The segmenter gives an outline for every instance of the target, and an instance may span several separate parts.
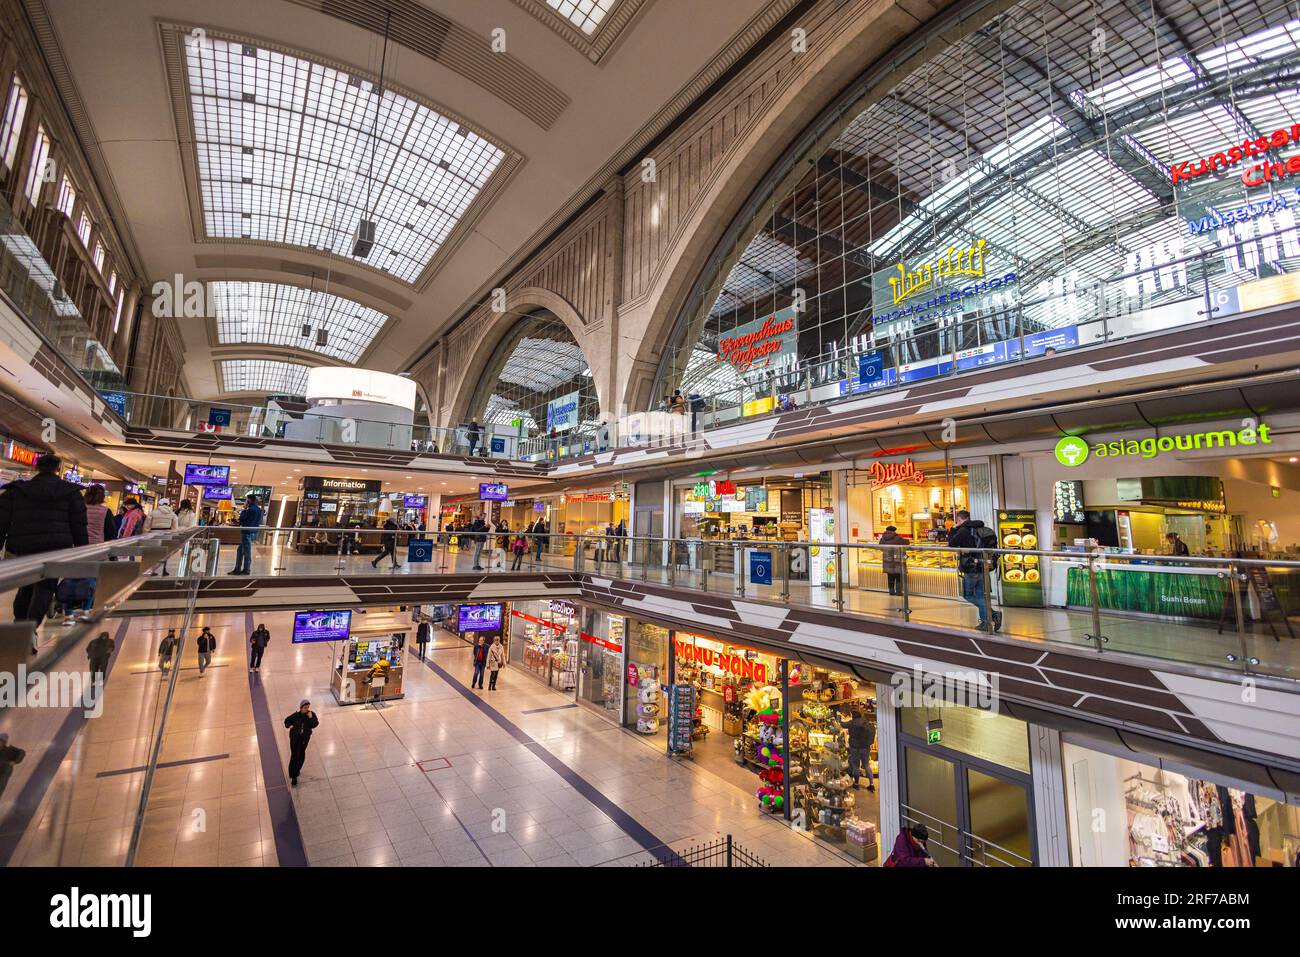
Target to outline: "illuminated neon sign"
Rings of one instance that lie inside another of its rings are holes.
[[[1261,156],[1271,150],[1284,147],[1291,143],[1300,143],[1300,123],[1276,130],[1269,135],[1246,140],[1229,148],[1194,161],[1187,161],[1171,165],[1171,182],[1175,185],[1221,169],[1228,169],[1245,159]],[[1266,168],[1287,167],[1286,172],[1273,178],[1280,178],[1288,173],[1300,173],[1300,159],[1295,169],[1289,169],[1292,161],[1288,160],[1285,164],[1258,164],[1249,168],[1241,180],[1248,186],[1264,184],[1269,178],[1250,177],[1253,171]],[[1253,183],[1248,177],[1258,180]]]
[[[906,270],[904,262],[896,265],[899,276],[891,276],[888,280],[895,306],[931,289],[937,281],[942,284],[945,279],[960,278],[983,278],[985,274],[984,252],[987,240],[979,239],[970,248],[949,247],[933,264],[919,263],[912,271]]]
[[[872,478],[872,488],[876,489],[897,484],[906,484],[923,485],[926,480],[925,472],[917,467],[909,457],[900,463],[884,463],[876,462],[871,464],[870,471]]]

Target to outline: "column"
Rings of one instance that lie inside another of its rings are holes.
[[[1069,835],[1066,814],[1066,786],[1060,750],[1060,731],[1031,723],[1028,727],[1032,795],[1038,866],[1053,867],[1070,867]]]
[[[898,718],[893,686],[885,683],[876,683],[877,716],[877,739],[879,779],[877,783],[880,813],[880,849],[882,862],[888,857],[900,831],[900,769],[901,750],[898,743]]]

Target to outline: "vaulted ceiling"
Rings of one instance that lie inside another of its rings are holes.
[[[23,0],[99,178],[141,272],[155,281],[179,275],[209,283],[214,318],[181,319],[187,386],[198,397],[299,380],[301,366],[344,363],[397,372],[438,334],[493,273],[561,218],[569,199],[595,186],[609,157],[653,121],[686,83],[709,64],[771,0],[254,0],[112,0]],[[373,249],[355,256],[358,223],[374,223]]]

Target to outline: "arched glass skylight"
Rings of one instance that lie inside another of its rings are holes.
[[[187,35],[184,40],[205,231],[209,237],[257,240],[315,249],[351,258],[414,284],[504,157],[502,149],[426,106],[385,88],[375,130],[376,90],[373,82],[295,56],[212,37]],[[354,233],[363,218],[376,222],[374,246],[365,258],[352,256]]]
[[[223,393],[238,393],[251,392],[272,395],[284,395],[301,396],[305,394],[308,369],[306,365],[274,360],[239,359],[235,360],[223,360],[221,364],[222,388]]]
[[[389,318],[384,313],[331,293],[280,283],[237,281],[219,281],[210,283],[220,344],[256,343],[302,348],[351,363],[358,362]]]

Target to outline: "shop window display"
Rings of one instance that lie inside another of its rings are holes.
[[[626,646],[627,658],[623,684],[625,700],[623,721],[625,726],[646,737],[663,735],[665,729],[661,717],[660,685],[667,682],[670,635],[667,629],[648,623],[630,620],[626,624],[627,637]]]
[[[520,603],[511,610],[511,660],[523,665],[526,671],[558,690],[567,691],[576,688],[578,645],[575,608],[568,602]]]
[[[864,776],[870,789],[878,771],[874,691],[846,674],[814,668],[806,678],[802,669],[791,677],[790,789],[797,820],[819,838],[865,861],[875,859],[877,822],[864,819],[869,802],[858,802],[857,787]]]
[[[1300,855],[1300,809],[1266,796],[1215,782],[1107,755],[1067,743],[1061,747],[1071,803],[1069,818],[1073,863],[1079,866],[1210,867],[1298,866]]]

